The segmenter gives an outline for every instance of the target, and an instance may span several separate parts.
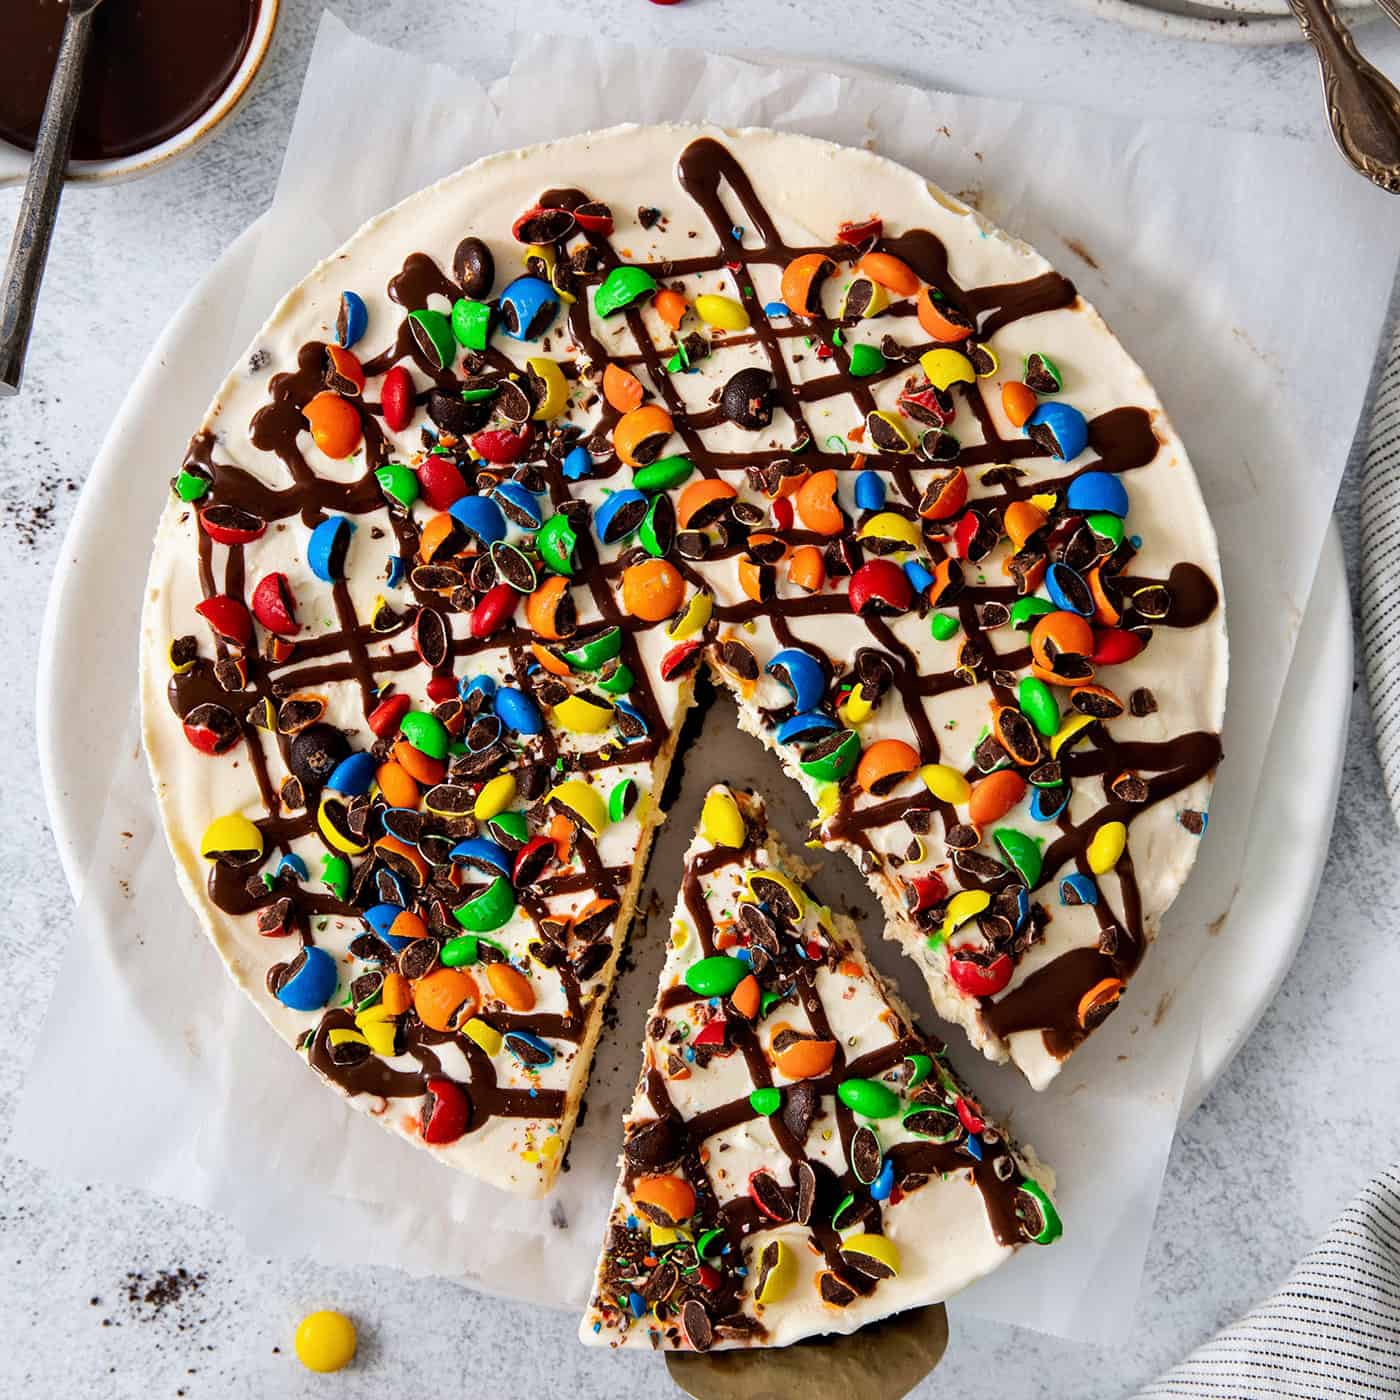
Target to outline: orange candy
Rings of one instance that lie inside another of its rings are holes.
[[[963,576],[960,564],[954,559],[944,558],[934,566],[934,583],[927,589],[926,600],[930,607],[939,607],[950,594],[961,584]]]
[[[404,865],[411,867],[415,874],[418,886],[426,883],[429,873],[427,862],[415,846],[410,846],[399,838],[387,834],[378,838],[373,845],[376,851],[382,858],[386,853],[397,858],[393,861],[384,862],[397,871]]]
[[[333,375],[338,382],[336,386],[338,392],[359,396],[365,387],[366,377],[363,369],[355,355],[347,349],[337,344],[326,345],[328,364],[328,376]]]
[[[1020,551],[1029,538],[1045,525],[1047,518],[1045,512],[1031,502],[1023,500],[1014,500],[1007,505],[1003,514],[1003,527],[1010,540],[1014,550]]]
[[[788,578],[790,582],[810,593],[818,592],[825,584],[825,567],[822,551],[813,545],[802,545],[794,551],[788,569]]]
[[[544,671],[557,677],[564,678],[572,677],[573,671],[562,659],[547,648],[537,643],[531,643],[531,652]]]
[[[1088,658],[1093,652],[1093,633],[1088,621],[1074,612],[1058,611],[1042,615],[1036,622],[1031,635],[1031,649],[1033,661],[1040,670],[1050,674],[1046,678],[1061,684],[1075,684],[1088,679],[1087,674],[1076,677],[1057,677],[1054,670],[1054,657],[1064,653],[1071,653]]]
[[[772,566],[761,564],[748,555],[742,555],[737,562],[738,582],[743,593],[753,601],[762,603],[767,601],[773,595],[773,571]]]
[[[562,864],[567,864],[571,858],[577,828],[571,819],[562,813],[554,813],[546,833],[554,843],[558,861]]]
[[[945,343],[961,341],[969,337],[973,328],[959,320],[950,319],[945,310],[946,304],[935,300],[930,288],[925,287],[919,292],[916,302],[917,318],[921,327],[935,340]]]
[[[390,760],[379,767],[376,774],[376,780],[386,803],[392,807],[417,809],[420,799],[419,789],[411,776],[396,762]]]
[[[625,464],[635,467],[644,466],[657,459],[673,430],[673,421],[670,414],[659,405],[652,404],[639,407],[625,413],[613,429],[614,449]]]
[[[423,1023],[433,1030],[443,1032],[455,1031],[475,1014],[479,1007],[478,987],[472,976],[463,969],[440,967],[412,984],[413,1005]]]
[[[1027,788],[1026,780],[1013,769],[1008,768],[995,771],[973,784],[968,804],[968,816],[973,826],[983,827],[1002,818],[1024,798]]]
[[[880,285],[900,296],[912,296],[920,289],[919,278],[907,264],[890,254],[879,252],[869,252],[861,259],[858,270]]]
[[[684,581],[676,567],[664,559],[650,559],[628,567],[624,572],[622,582],[622,597],[624,609],[631,615],[647,622],[661,622],[673,616],[680,607],[684,597]]]
[[[919,766],[919,753],[906,742],[894,739],[876,741],[864,750],[856,771],[857,782],[865,792],[884,795]]]
[[[730,1001],[736,1012],[750,1020],[754,1019],[759,1010],[761,1002],[761,987],[756,978],[751,974],[743,979],[730,995]]]
[[[456,552],[455,542],[464,538],[456,521],[446,511],[431,517],[425,524],[420,535],[419,556],[425,562],[431,563],[440,556],[446,556]]]
[[[808,253],[795,258],[783,269],[780,285],[781,299],[794,315],[810,317],[821,313],[820,296],[822,284],[837,269],[834,261],[822,253]]]
[[[446,771],[446,766],[442,761],[431,758],[415,748],[405,740],[400,740],[394,744],[392,752],[393,760],[408,773],[411,778],[422,786],[432,786],[442,781]]]
[[[1121,620],[1121,614],[1106,590],[1102,576],[1102,566],[1096,566],[1085,575],[1095,606],[1094,621],[1104,626],[1116,627]]]
[[[507,962],[486,964],[485,974],[492,993],[513,1010],[523,1012],[531,1011],[535,1004],[535,994],[529,979]]]
[[[384,973],[381,995],[381,1002],[388,1015],[399,1015],[408,1010],[412,1002],[412,991],[409,982],[397,970]]]
[[[825,469],[810,476],[796,492],[795,505],[799,518],[808,529],[825,536],[835,536],[845,528],[844,517],[836,500],[838,482],[835,470]]]
[[[716,478],[701,478],[688,484],[681,493],[677,501],[677,522],[681,529],[701,528],[712,523],[722,508],[721,504],[735,498],[738,492],[733,485]]]
[[[1077,1018],[1081,1027],[1088,1027],[1090,1017],[1099,1012],[1106,1014],[1119,999],[1124,988],[1125,984],[1120,978],[1104,978],[1083,994],[1077,1007]]]
[[[941,520],[950,518],[962,509],[968,498],[968,479],[965,471],[958,467],[942,476],[932,479],[925,491],[919,513],[922,519]]]
[[[787,1023],[780,1023],[774,1026],[770,1045],[775,1065],[782,1074],[792,1079],[804,1079],[817,1077],[827,1072],[831,1068],[837,1047],[835,1041],[803,1038],[793,1041],[780,1052],[772,1049],[772,1040],[785,1030],[793,1030]]]
[[[548,640],[555,641],[562,640],[566,634],[557,630],[556,617],[562,599],[568,588],[568,581],[557,574],[549,579],[527,597],[525,608],[526,620],[534,631]]]
[[[1020,427],[1032,416],[1038,405],[1038,399],[1034,391],[1020,381],[1007,381],[1002,385],[1001,394],[1003,411],[1013,426]]]
[[[652,1223],[668,1228],[680,1225],[694,1214],[697,1206],[696,1192],[687,1181],[676,1175],[652,1175],[639,1178],[632,1190],[632,1200],[639,1213]]]
[[[673,331],[678,329],[686,313],[687,307],[687,300],[680,292],[668,288],[664,288],[655,294],[652,304],[661,318]]]
[[[307,403],[302,411],[308,423],[315,445],[327,456],[336,460],[347,458],[358,446],[362,437],[362,425],[359,413],[353,405],[334,392],[327,390],[318,394]]]
[[[610,362],[605,368],[602,380],[603,395],[608,404],[620,413],[627,413],[639,407],[643,401],[644,391],[641,382],[629,372]]]

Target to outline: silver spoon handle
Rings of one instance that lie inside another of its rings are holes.
[[[90,8],[67,19],[6,266],[0,303],[0,397],[18,393],[38,295],[60,198],[71,143],[84,67],[92,30],[93,15]]]
[[[1330,0],[1288,0],[1306,36],[1317,54],[1331,127],[1338,146],[1353,166],[1370,180],[1389,192],[1400,192],[1400,91],[1360,55],[1350,34],[1337,15]]]

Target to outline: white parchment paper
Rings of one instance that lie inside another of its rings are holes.
[[[1223,773],[1198,869],[1121,1009],[1044,1095],[1032,1095],[1013,1070],[984,1065],[953,1031],[953,1053],[992,1109],[1058,1169],[1066,1237],[1051,1250],[1028,1249],[956,1305],[1069,1337],[1110,1342],[1129,1326],[1167,1154],[1192,1066],[1200,1014],[1189,975],[1211,932],[1226,938],[1261,765],[1324,530],[1360,409],[1400,250],[1395,207],[1321,146],[921,91],[872,79],[756,66],[725,58],[535,39],[522,44],[513,72],[488,90],[463,73],[367,43],[327,16],[317,42],[275,202],[264,222],[241,302],[207,386],[239,355],[278,296],[374,213],[465,162],[492,151],[626,120],[705,120],[779,127],[872,147],[921,171],[1041,249],[1097,304],[1156,384],[1197,466],[1222,544],[1233,654]],[[620,1126],[684,849],[707,781],[724,775],[767,791],[791,842],[805,813],[773,762],[718,712],[688,760],[692,771],[654,856],[648,883],[657,898],[634,934],[634,966],[624,974],[568,1170],[553,1198],[525,1203],[459,1176],[363,1121],[301,1068],[231,984],[181,899],[156,818],[132,715],[129,744],[113,778],[71,943],[10,1142],[12,1150],[77,1178],[119,1181],[216,1209],[238,1222],[256,1249],[438,1273],[556,1305],[582,1306],[607,1207]],[[873,914],[876,905],[845,861],[828,857],[814,882],[825,899]],[[921,982],[890,947],[873,947],[917,1010],[928,1006]],[[345,123],[345,93],[374,93],[373,122]],[[94,1047],[111,1047],[109,1075],[92,1074]],[[90,1124],[78,1141],[65,1125]]]

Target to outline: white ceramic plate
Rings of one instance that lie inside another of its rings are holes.
[[[1075,0],[1081,6],[1141,30],[1171,37],[1192,38],[1231,44],[1251,45],[1302,42],[1302,32],[1285,0]],[[1380,13],[1370,0],[1337,0],[1337,9],[1349,23],[1356,24],[1376,18]]]

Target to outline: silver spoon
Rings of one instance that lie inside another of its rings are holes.
[[[36,305],[62,189],[94,15],[102,0],[70,0],[69,10],[27,180],[0,293],[0,397],[14,395],[19,389]]]
[[[1362,174],[1387,191],[1400,194],[1400,91],[1360,55],[1351,35],[1334,10],[1332,0],[1288,0],[1306,36],[1317,54],[1329,119],[1336,142],[1350,163]]]

